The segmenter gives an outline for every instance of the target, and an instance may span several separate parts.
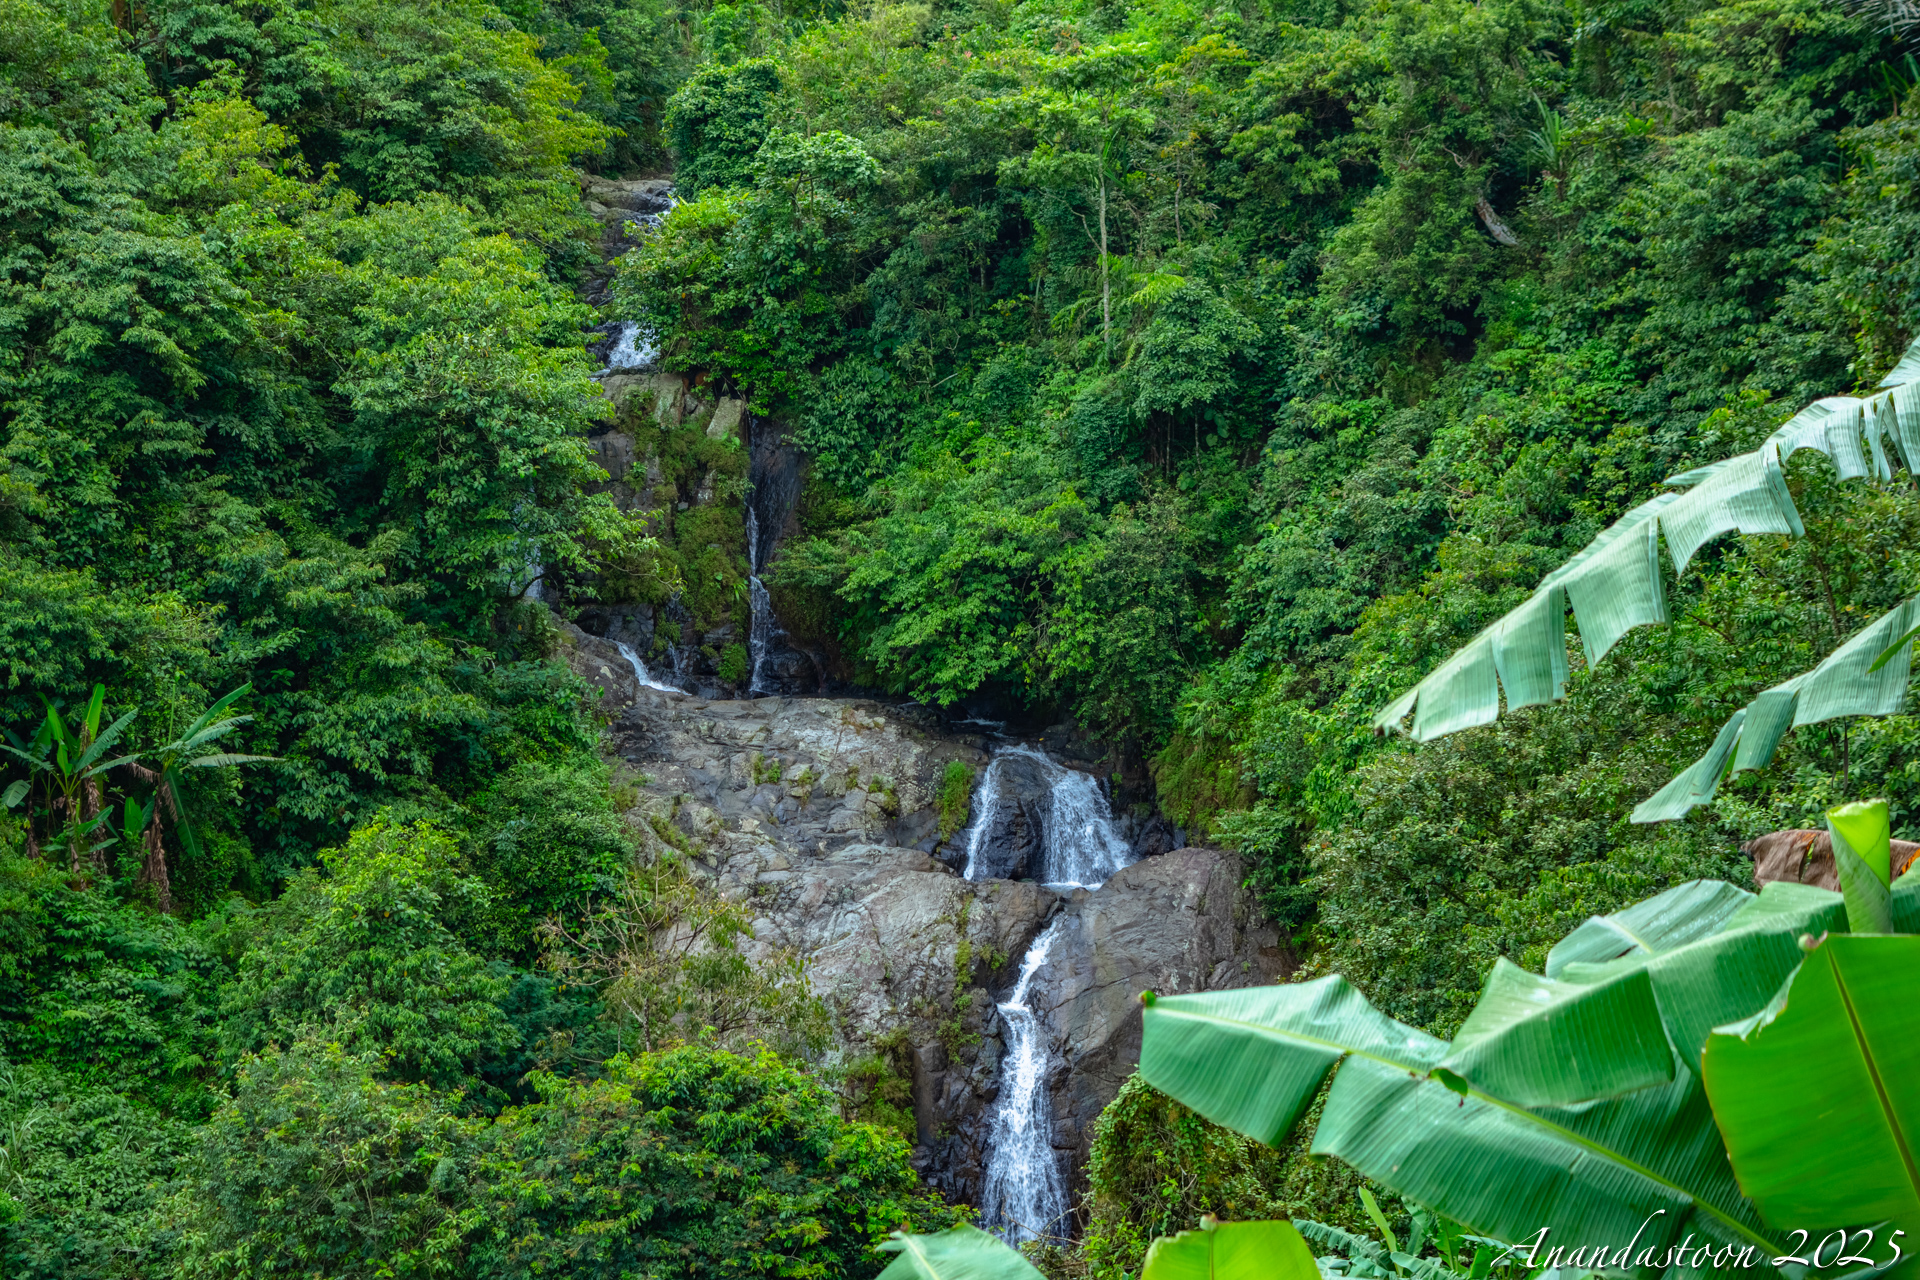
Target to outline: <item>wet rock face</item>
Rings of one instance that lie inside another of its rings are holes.
[[[956,758],[984,773],[988,760],[980,739],[946,736],[933,716],[860,700],[784,698],[714,702],[640,687],[611,640],[563,623],[563,657],[600,692],[618,751],[647,776],[631,822],[669,822],[697,841],[697,865],[727,897],[752,905],[755,958],[785,947],[805,957],[815,992],[831,1007],[839,1041],[830,1056],[847,1061],[904,1032],[914,1101],[915,1166],[929,1183],[957,1202],[981,1203],[1005,1044],[996,1002],[1005,998],[1034,939],[1057,916],[1063,927],[1029,998],[1049,1036],[1054,1142],[1078,1192],[1094,1120],[1137,1063],[1140,1035],[1138,993],[1221,989],[1277,980],[1290,964],[1277,933],[1254,913],[1238,858],[1220,851],[1183,848],[1144,859],[1112,876],[1101,888],[1063,894],[1016,873],[1031,869],[1042,846],[1046,788],[1038,766],[1025,776],[1007,771],[1021,797],[990,836],[1008,875],[967,881],[955,870],[955,842],[940,841],[935,799],[943,770]],[[1171,840],[1175,830],[1143,819],[1128,839]]]
[[[1042,876],[1051,786],[1038,761],[1013,757],[1000,760],[994,782],[998,793],[984,828],[975,833],[971,828],[962,831],[943,854],[944,861],[964,875],[970,858],[974,860],[974,874],[979,878],[1026,880]],[[970,822],[978,819],[986,801],[977,782]]]

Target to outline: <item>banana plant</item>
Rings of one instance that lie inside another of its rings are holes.
[[[131,761],[133,756],[106,758],[137,712],[131,709],[103,729],[105,686],[97,683],[86,706],[69,723],[56,706],[42,697],[47,713],[30,741],[0,744],[0,748],[28,767],[29,779],[14,782],[0,797],[10,809],[30,796],[34,779],[44,780],[49,796],[49,810],[59,836],[68,848],[71,875],[82,876],[84,867],[93,866],[114,837],[100,834],[110,828],[111,807],[104,803],[103,780],[111,769]]]
[[[1884,800],[1841,806],[1827,814],[1850,927],[1850,935],[1802,939],[1809,954],[1762,1011],[1714,1030],[1704,1050],[1704,1081],[1740,1182],[1766,1217],[1808,1232],[1850,1227],[1879,1219],[1920,1235],[1920,1171],[1914,1159],[1920,1136],[1920,1007],[1913,998],[1913,974],[1920,969],[1920,937],[1895,933],[1896,917],[1912,920],[1920,885],[1912,874],[1890,884],[1889,814]],[[1809,1133],[1808,1114],[1819,1116],[1819,1134]]]
[[[1783,465],[1801,448],[1826,453],[1843,480],[1865,476],[1892,477],[1886,440],[1910,472],[1920,473],[1920,344],[1918,339],[1871,395],[1826,397],[1803,408],[1754,451],[1671,477],[1664,483],[1686,491],[1663,493],[1631,510],[1564,564],[1547,574],[1531,597],[1488,627],[1373,718],[1377,730],[1398,732],[1411,714],[1410,737],[1421,742],[1496,720],[1504,693],[1508,710],[1560,700],[1568,678],[1564,616],[1572,608],[1589,664],[1596,664],[1629,629],[1669,620],[1658,550],[1663,535],[1677,575],[1683,572],[1702,545],[1726,532],[1804,534],[1804,528],[1786,485]]]
[[[1346,1277],[1350,1280],[1487,1280],[1496,1269],[1510,1276],[1530,1276],[1534,1272],[1503,1243],[1471,1235],[1424,1206],[1411,1207],[1411,1232],[1403,1245],[1371,1191],[1363,1186],[1357,1191],[1364,1211],[1381,1237],[1379,1241],[1319,1222],[1295,1218],[1293,1225],[1307,1241],[1332,1251],[1317,1258],[1323,1277]],[[1420,1256],[1431,1238],[1435,1256]]]
[[[1300,984],[1146,1000],[1140,1073],[1151,1084],[1216,1122],[1271,1145],[1286,1139],[1330,1073],[1334,1076],[1310,1150],[1343,1159],[1365,1176],[1491,1240],[1520,1245],[1545,1229],[1565,1244],[1632,1244],[1618,1265],[1648,1275],[1679,1275],[1697,1266],[1677,1246],[1772,1260],[1793,1232],[1876,1223],[1920,1233],[1920,1183],[1912,1156],[1920,1107],[1920,1009],[1910,996],[1920,941],[1884,931],[1920,920],[1920,877],[1888,883],[1885,803],[1838,808],[1828,817],[1848,894],[1774,883],[1757,895],[1712,881],[1685,884],[1612,916],[1591,918],[1551,951],[1543,976],[1497,961],[1481,1000],[1450,1044],[1385,1017],[1338,975]]]
[[[170,879],[159,817],[163,814],[183,850],[192,858],[199,857],[199,846],[184,801],[181,784],[187,769],[228,767],[242,764],[275,761],[278,757],[206,750],[213,744],[252,720],[252,716],[231,714],[232,705],[253,690],[250,682],[233,690],[214,703],[173,740],[150,753],[151,766],[127,760],[133,776],[153,787],[153,793],[144,810],[138,838],[144,851],[139,881],[153,886],[157,905],[161,911],[171,911]],[[129,840],[135,839],[129,822]]]

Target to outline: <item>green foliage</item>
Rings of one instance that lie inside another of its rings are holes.
[[[604,1078],[574,1085],[546,1078],[541,1103],[507,1112],[495,1126],[482,1191],[499,1231],[476,1254],[476,1274],[505,1277],[544,1274],[557,1266],[691,1276],[722,1270],[749,1276],[773,1276],[804,1268],[851,1276],[874,1276],[882,1262],[872,1248],[895,1227],[926,1230],[947,1226],[959,1217],[917,1187],[904,1140],[875,1126],[844,1121],[832,1092],[769,1053],[742,1058],[692,1046],[657,1054],[609,1060]]]
[[[689,77],[666,105],[665,132],[678,163],[675,174],[676,185],[685,198],[698,197],[711,188],[739,187],[750,181],[752,162],[770,130],[769,115],[782,89],[778,69],[773,62],[765,58],[705,66]]]
[[[720,651],[715,670],[721,680],[736,685],[744,684],[750,674],[751,662],[746,645],[735,643],[727,646]]]
[[[47,1066],[0,1064],[0,1262],[8,1276],[28,1280],[120,1274],[163,1267],[177,1238],[171,1224],[156,1226],[179,1171],[197,1145],[200,1131],[184,1120],[129,1100],[112,1087],[80,1084]]]
[[[550,917],[578,916],[591,900],[616,888],[632,855],[632,837],[610,802],[607,766],[568,755],[553,763],[531,760],[517,761],[469,801],[471,836],[465,861],[482,884],[498,887],[489,891],[483,920],[463,919],[460,926],[480,949],[508,955],[526,955],[534,948],[539,924]]]
[[[304,1042],[243,1061],[232,1097],[200,1132],[166,1215],[179,1234],[177,1272],[234,1278],[279,1274],[293,1268],[349,1277],[443,1275],[456,1266],[463,1239],[482,1219],[462,1202],[475,1165],[476,1127],[427,1086],[386,1080],[379,1054],[351,1054],[337,1044]]]
[[[179,922],[119,903],[108,893],[75,889],[55,866],[22,856],[17,846],[11,852],[0,846],[0,913],[5,959],[0,961],[0,1060],[57,1070],[79,1095],[106,1089],[143,1105],[198,1118],[208,1105],[206,1086],[217,1055],[215,1015],[225,967],[203,938]]]
[[[456,925],[488,914],[490,896],[478,880],[458,872],[453,838],[428,822],[394,826],[378,822],[355,831],[344,848],[323,855],[324,874],[305,871],[265,910],[222,1009],[221,1048],[228,1060],[305,1040],[337,1044],[355,1056],[376,1054],[391,1077],[454,1089],[469,1083],[485,1063],[518,1047],[519,1035],[498,1006],[506,985],[458,940]]]
[[[1092,1205],[1081,1253],[1099,1280],[1138,1274],[1151,1242],[1209,1214],[1228,1220],[1289,1218],[1305,1212],[1281,1197],[1286,1163],[1281,1153],[1213,1124],[1134,1077],[1130,1077],[1096,1123],[1087,1171]]]

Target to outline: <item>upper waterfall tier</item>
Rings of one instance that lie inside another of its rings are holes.
[[[1110,805],[1096,777],[1064,766],[1041,751],[1025,746],[1007,746],[996,751],[972,799],[972,819],[963,838],[966,856],[962,874],[968,879],[1035,879],[1060,888],[1095,888],[1136,859],[1135,851],[1116,831]]]

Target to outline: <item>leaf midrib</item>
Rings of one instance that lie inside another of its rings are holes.
[[[1852,998],[1844,975],[1836,957],[1830,954],[1828,962],[1859,1053],[1867,1069],[1886,1123],[1901,1157],[1909,1182],[1909,1188],[1916,1200],[1920,1202],[1920,1172],[1906,1135],[1900,1124]]]
[[[1468,1089],[1468,1095],[1520,1118],[1606,1160],[1630,1170],[1684,1198],[1750,1242],[1771,1250],[1773,1243],[1681,1185],[1604,1146],[1517,1105],[1481,1091],[1462,1078]],[[1359,1057],[1421,1076],[1433,1084],[1431,1069],[1305,1034],[1216,1015],[1195,1014],[1162,1006],[1156,1012],[1194,1021],[1234,1026],[1322,1046],[1346,1057]]]

